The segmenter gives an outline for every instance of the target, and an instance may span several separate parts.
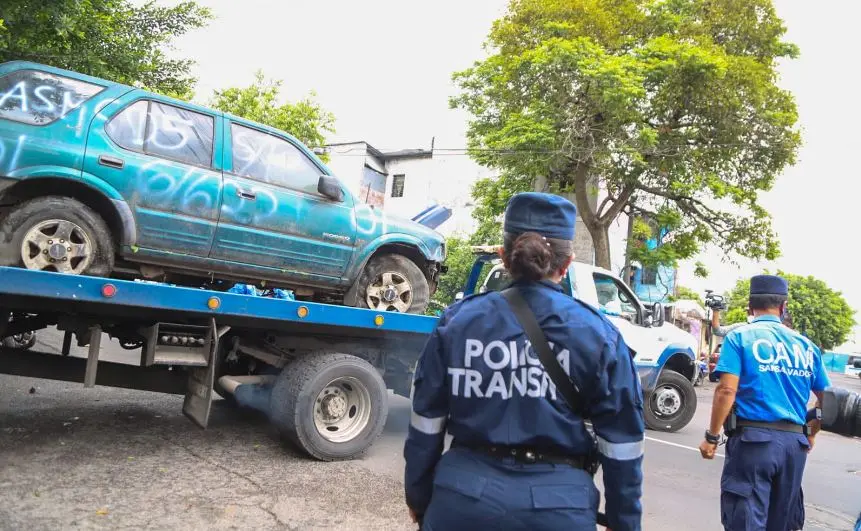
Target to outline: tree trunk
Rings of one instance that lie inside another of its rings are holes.
[[[595,265],[604,269],[611,270],[610,242],[608,232],[609,227],[601,225],[592,225],[588,227],[593,242],[595,253]]]

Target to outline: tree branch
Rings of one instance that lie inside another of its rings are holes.
[[[725,223],[722,223],[722,214],[708,206],[700,200],[693,197],[670,193],[664,190],[650,187],[641,184],[637,186],[639,190],[674,201],[684,212],[695,216],[710,226],[721,235],[727,234],[730,230]]]
[[[616,200],[612,195],[608,193],[607,197],[604,198],[596,210],[596,215],[600,218],[602,215],[603,210],[607,203],[611,200],[615,202]]]
[[[635,186],[627,183],[623,188],[619,196],[603,215],[597,221],[602,224],[607,224],[613,221],[622,211],[636,190]]]

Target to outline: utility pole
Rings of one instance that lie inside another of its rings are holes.
[[[629,205],[627,211],[628,221],[624,271],[624,275],[623,280],[627,285],[633,289],[631,278],[631,255],[634,218],[634,211],[633,206]]]

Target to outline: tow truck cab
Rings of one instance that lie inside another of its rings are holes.
[[[677,431],[689,423],[696,409],[696,396],[693,384],[696,377],[696,339],[685,331],[665,321],[663,307],[659,302],[649,306],[640,301],[628,286],[610,271],[584,263],[573,261],[561,283],[564,292],[598,309],[619,329],[625,341],[635,353],[634,357],[645,399],[644,407],[646,424],[653,429],[665,431]],[[498,247],[481,246],[472,248],[477,257],[463,291],[457,295],[458,300],[466,295],[504,289],[510,282],[510,276],[499,258]],[[488,265],[490,269],[481,281]]]

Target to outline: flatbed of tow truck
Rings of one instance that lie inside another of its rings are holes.
[[[0,340],[52,326],[65,333],[61,355],[0,346],[0,373],[119,387],[185,395],[183,413],[204,429],[207,425],[214,392],[236,405],[264,410],[283,435],[313,457],[324,460],[352,458],[367,449],[381,433],[388,413],[388,390],[409,398],[415,367],[424,344],[438,321],[433,317],[173,286],[145,281],[118,280],[0,267]],[[630,320],[610,315],[632,349],[644,392],[646,424],[653,429],[676,432],[689,422],[696,408],[696,395],[693,389],[694,355],[683,332],[663,323],[663,310],[659,304],[647,308],[630,292],[626,297],[633,311]],[[574,264],[562,284],[566,293],[599,308],[596,282],[613,282],[624,292],[621,280],[606,271],[583,264]],[[102,335],[117,339],[123,348],[140,351],[140,362],[134,366],[99,360]],[[492,248],[479,248],[473,268],[465,281],[464,296],[487,289],[480,280],[497,255]],[[68,356],[73,337],[81,347],[89,346],[87,359]]]
[[[202,428],[207,426],[213,390],[229,400],[244,404],[238,389],[265,388],[269,403],[247,404],[265,410],[284,435],[317,459],[329,460],[353,457],[369,447],[381,431],[387,417],[387,389],[409,397],[413,369],[428,334],[438,321],[433,317],[213,291],[146,282],[91,277],[0,267],[0,338],[53,326],[65,333],[62,355],[0,347],[0,373],[81,382],[86,386],[104,385],[186,395],[183,412]],[[125,349],[142,351],[139,365],[117,364],[98,360],[103,333],[116,338]],[[90,346],[87,359],[68,356],[73,336],[79,346]]]

